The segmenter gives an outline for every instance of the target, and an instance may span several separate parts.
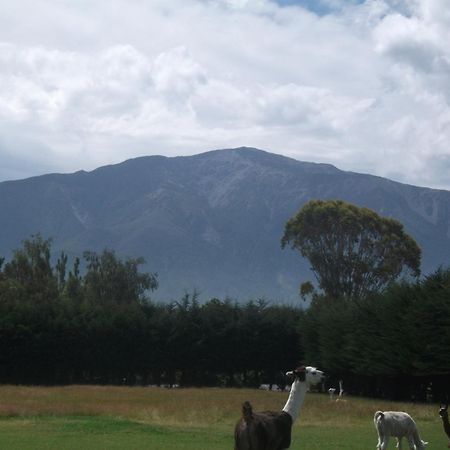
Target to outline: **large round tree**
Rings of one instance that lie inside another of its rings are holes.
[[[374,292],[380,291],[404,272],[408,272],[414,276],[419,276],[420,270],[421,251],[415,240],[405,233],[403,226],[399,221],[379,215],[371,209],[358,207],[352,204],[339,200],[311,200],[294,216],[287,221],[281,246],[290,245],[293,249],[297,249],[311,264],[311,268],[316,277],[319,286],[325,294],[334,297],[358,298]]]

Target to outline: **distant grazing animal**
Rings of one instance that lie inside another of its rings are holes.
[[[329,388],[328,391],[330,398],[331,402],[332,401],[334,400],[334,396],[336,389],[334,388]]]
[[[339,380],[339,397],[342,397],[344,394],[343,384],[343,380]]]
[[[377,450],[386,450],[391,436],[396,437],[398,442],[396,447],[400,450],[402,450],[402,438],[405,437],[408,442],[410,450],[424,450],[427,443],[421,440],[418,431],[416,424],[409,414],[404,412],[392,411],[377,411],[374,416],[374,423],[377,430],[378,436]]]
[[[450,439],[450,427],[448,415],[448,404],[440,404],[439,414],[442,420],[443,424],[444,431]],[[450,442],[448,446],[450,449]]]
[[[253,412],[252,406],[248,401],[244,402],[242,409],[242,416],[235,426],[235,450],[278,450],[289,449],[291,442],[291,433],[292,425],[298,416],[306,393],[310,385],[314,385],[320,383],[324,376],[323,372],[313,367],[303,367],[303,366],[285,374],[288,376],[293,376],[294,378],[287,402],[281,411],[275,411]]]

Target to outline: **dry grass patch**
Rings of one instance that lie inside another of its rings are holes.
[[[270,392],[251,389],[163,389],[151,387],[71,386],[63,387],[36,387],[0,386],[0,440],[0,448],[11,450],[96,450],[100,449],[119,450],[126,448],[130,450],[141,450],[145,448],[156,450],[197,450],[201,448],[224,450],[232,448],[234,425],[241,413],[241,405],[244,400],[250,400],[256,410],[281,409],[289,395],[285,392]],[[373,416],[376,410],[404,410],[410,413],[418,423],[422,437],[430,442],[429,450],[444,448],[447,442],[438,413],[438,405],[398,403],[349,397],[340,402],[330,401],[328,395],[310,393],[306,397],[300,416],[294,426],[292,448],[302,448],[306,450],[359,450],[375,447],[376,433],[373,424]]]
[[[121,417],[155,425],[172,425],[205,427],[215,425],[231,426],[240,417],[241,405],[244,400],[250,400],[255,410],[281,409],[289,395],[285,392],[273,392],[250,389],[228,389],[212,388],[190,389],[163,389],[155,387],[72,386],[50,387],[0,386],[0,416],[36,416],[55,415],[59,416],[78,415],[104,415]],[[418,421],[436,420],[436,405],[429,405],[391,402],[347,397],[342,401],[331,401],[327,395],[310,393],[306,397],[299,421],[304,425],[318,425],[326,423],[335,423],[345,426],[361,424],[371,421],[376,410],[406,410]]]

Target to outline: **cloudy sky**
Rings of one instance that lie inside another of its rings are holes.
[[[306,161],[331,163],[341,169],[373,174],[416,185],[450,189],[450,9],[446,0],[17,0],[0,0],[0,181],[47,173],[86,170],[143,155],[188,155],[219,148],[252,146]]]

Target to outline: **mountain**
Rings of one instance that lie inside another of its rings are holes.
[[[380,214],[393,217],[401,221],[423,250],[422,271],[426,273],[450,262],[450,192],[406,185],[378,177],[343,171],[331,165],[308,163],[250,148],[238,148],[213,151],[193,156],[175,157],[149,156],[128,160],[120,164],[102,167],[90,172],[82,171],[70,174],[52,174],[20,180],[0,183],[0,254],[8,259],[13,249],[20,247],[21,241],[40,231],[44,238],[52,237],[55,255],[63,248],[70,257],[81,256],[84,250],[114,249],[121,258],[143,256],[148,263],[142,269],[158,273],[160,286],[153,297],[159,300],[178,300],[185,292],[199,291],[203,300],[213,296],[221,298],[228,296],[241,300],[263,297],[275,301],[297,301],[299,283],[313,277],[307,262],[297,252],[279,247],[285,223],[307,200],[314,198],[337,198],[374,209]]]

